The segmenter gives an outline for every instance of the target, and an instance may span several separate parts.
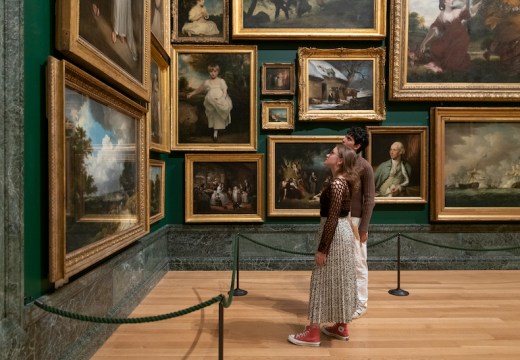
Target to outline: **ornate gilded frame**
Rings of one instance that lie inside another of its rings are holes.
[[[219,30],[219,34],[209,35],[192,35],[184,34],[183,31],[184,24],[187,23],[187,16],[190,10],[188,7],[188,9],[184,8],[184,4],[190,4],[196,2],[194,1],[190,2],[177,0],[172,0],[172,22],[171,37],[173,43],[193,43],[197,44],[212,43],[216,43],[225,44],[229,43],[229,0],[205,0],[205,5],[209,12],[207,21],[211,21],[216,25]]]
[[[171,100],[170,67],[167,59],[161,54],[160,50],[156,46],[152,46],[152,54],[150,64],[151,68],[150,71],[151,76],[150,87],[150,102],[148,105],[147,119],[149,132],[149,148],[159,152],[170,153],[171,125]]]
[[[386,113],[384,98],[385,81],[384,76],[385,48],[349,49],[341,48],[333,49],[299,48],[298,53],[299,66],[298,71],[299,86],[298,107],[299,121],[381,121],[385,119]]]
[[[146,135],[146,109],[65,60],[58,60],[49,56],[47,66],[47,111],[49,134],[49,229],[50,263],[49,280],[58,287],[67,282],[70,277],[112,254],[148,233],[147,193],[148,149]]]
[[[97,76],[123,90],[144,100],[149,101],[150,61],[150,0],[130,0],[131,10],[139,20],[137,26],[133,26],[132,39],[128,36],[124,38],[118,36],[114,37],[115,31],[111,29],[112,21],[109,7],[113,2],[99,2],[95,3],[77,0],[58,0],[56,4],[56,48],[67,56],[92,72]],[[127,5],[127,1],[122,3]]]
[[[153,38],[155,38],[160,45],[163,51],[168,55],[170,51],[171,39],[170,41],[171,30],[170,26],[171,22],[170,0],[150,0],[150,30]]]
[[[432,138],[431,193],[432,193],[430,217],[432,221],[520,221],[520,149],[510,144],[516,144],[520,135],[520,108],[481,108],[459,107],[452,108],[438,107],[431,110]]]
[[[262,121],[262,129],[267,130],[294,130],[294,104],[292,100],[281,100],[277,101],[261,101]]]
[[[149,207],[150,224],[154,223],[164,218],[165,214],[165,162],[161,160],[151,159],[150,158],[149,163],[148,200],[147,203]]]
[[[509,28],[507,24],[515,23],[518,11],[514,6],[503,2],[482,2],[476,16],[462,20],[469,37],[468,59],[467,63],[456,68],[452,65],[442,65],[435,69],[429,70],[428,66],[439,61],[434,57],[430,57],[431,52],[430,43],[425,43],[424,51],[421,51],[421,45],[435,19],[440,12],[438,2],[419,0],[392,0],[391,7],[389,73],[389,99],[400,101],[516,101],[520,100],[520,77],[516,69],[517,55],[513,56],[516,38],[513,36],[510,44],[507,39],[512,30],[502,31]],[[445,53],[452,53],[464,44],[460,42],[453,45],[455,49],[447,49]],[[455,68],[442,69],[442,66]]]
[[[294,64],[290,63],[262,63],[262,80],[261,82],[262,86],[261,95],[294,95],[295,91],[295,75]],[[279,74],[282,82],[277,86],[277,81]]]
[[[367,0],[349,4],[348,11],[345,11],[345,4],[343,0],[332,0],[325,2],[318,7],[305,9],[301,4],[299,8],[289,8],[287,14],[288,19],[284,18],[283,7],[279,19],[276,19],[276,10],[274,2],[264,3],[264,7],[258,9],[256,8],[261,2],[254,0],[237,0],[233,2],[232,17],[233,31],[232,36],[236,39],[267,39],[286,40],[290,39],[349,40],[371,40],[384,38],[386,34],[386,0]],[[287,5],[298,7],[298,3],[294,1]]]
[[[428,203],[428,139],[426,126],[367,126],[367,132],[369,136],[369,145],[366,150],[367,161],[372,165],[375,174],[376,190],[375,203]],[[401,159],[410,165],[411,173],[407,174],[408,178],[408,184],[404,187],[400,193],[393,195],[384,195],[378,192],[378,186],[384,178],[386,169],[377,170],[379,166],[388,166],[390,160],[389,149],[396,142],[401,143],[404,147],[404,153]]]
[[[246,222],[264,222],[264,155],[245,153],[241,154],[234,153],[230,154],[185,154],[185,222],[190,223],[208,223],[223,222],[227,223]],[[243,180],[248,180],[248,186]],[[245,190],[250,186],[249,191]]]
[[[319,217],[319,197],[315,195],[320,191],[320,186],[331,172],[322,164],[326,156],[335,145],[342,142],[343,136],[270,135],[267,139],[268,166],[268,216],[289,217]],[[309,178],[312,174],[313,170],[317,178],[314,191],[312,192]],[[300,189],[304,187],[305,191],[294,191],[295,187]],[[292,178],[294,183],[290,184]]]
[[[200,45],[196,46],[182,45],[172,46],[172,63],[177,65],[172,69],[172,107],[171,144],[172,150],[189,151],[256,151],[257,144],[257,47],[250,45]],[[204,109],[205,94],[201,93],[188,99],[188,93],[202,85],[204,80],[208,78],[208,66],[212,64],[217,64],[220,68],[219,76],[226,81],[228,96],[232,99],[231,121],[225,129],[219,131],[218,140],[212,139],[213,130],[209,125]]]

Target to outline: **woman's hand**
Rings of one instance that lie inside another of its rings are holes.
[[[326,263],[327,255],[319,251],[317,251],[315,255],[315,261],[318,266],[324,266]]]

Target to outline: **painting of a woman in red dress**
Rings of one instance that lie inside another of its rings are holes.
[[[454,0],[439,0],[439,5],[440,13],[430,27],[428,32],[420,46],[420,50],[422,54],[429,53],[431,61],[424,65],[425,68],[435,73],[440,73],[448,71],[460,71],[467,70],[470,64],[470,58],[468,51],[470,40],[467,23],[470,18],[476,15],[481,4],[481,1],[471,6],[465,5],[461,7],[454,6]]]

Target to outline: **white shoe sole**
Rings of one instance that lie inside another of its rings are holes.
[[[309,342],[301,341],[295,338],[294,335],[289,335],[288,337],[288,341],[295,345],[306,346],[316,347],[320,346],[320,342]]]
[[[337,339],[347,341],[349,340],[349,336],[343,336],[330,332],[324,327],[322,327],[321,330],[321,332],[328,336],[333,337]]]

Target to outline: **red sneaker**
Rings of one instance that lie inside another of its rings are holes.
[[[318,326],[306,326],[304,331],[298,334],[292,334],[288,336],[288,341],[296,345],[307,346],[320,346],[320,331]]]
[[[346,323],[337,323],[332,326],[324,327],[321,328],[321,332],[322,332],[327,335],[338,339],[347,341],[349,338],[348,328]]]

